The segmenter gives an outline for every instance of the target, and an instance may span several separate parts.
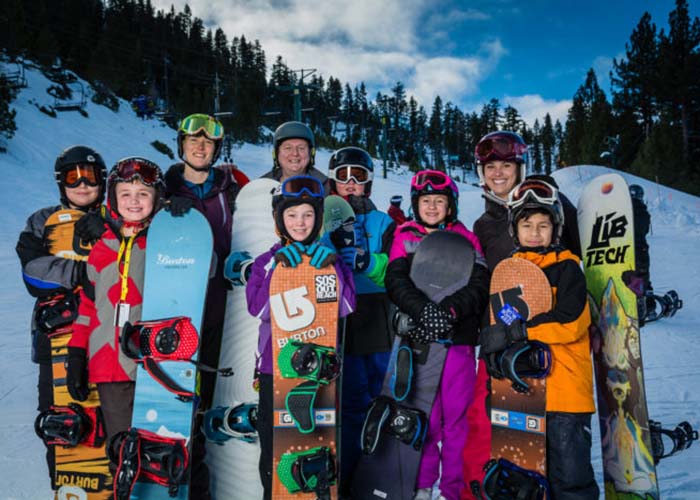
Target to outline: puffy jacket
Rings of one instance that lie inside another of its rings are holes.
[[[466,286],[441,301],[440,305],[447,311],[451,311],[456,317],[453,340],[456,345],[476,345],[478,329],[484,312],[488,304],[489,274],[478,239],[460,221],[447,226],[446,230],[461,234],[474,246],[477,256],[470,280]],[[390,254],[390,260],[387,270],[385,281],[387,292],[391,300],[402,310],[418,321],[423,307],[430,301],[424,292],[418,289],[410,278],[410,268],[417,243],[428,234],[425,227],[414,221],[410,221],[396,228]]]
[[[247,308],[250,314],[259,318],[261,322],[259,329],[258,348],[256,355],[256,367],[259,372],[265,374],[272,374],[272,342],[271,321],[269,304],[270,294],[270,284],[273,268],[275,252],[283,246],[277,242],[271,249],[256,258],[251,268],[251,274],[247,282],[246,289]],[[335,270],[338,276],[339,283],[338,287],[339,297],[338,309],[340,318],[344,317],[353,312],[355,305],[355,292],[352,274],[339,258],[335,264]]]
[[[547,411],[582,413],[594,412],[592,364],[588,329],[591,321],[585,277],[580,267],[580,259],[568,250],[559,252],[551,251],[544,254],[530,251],[524,252],[516,252],[513,257],[526,259],[534,263],[543,270],[551,286],[554,297],[554,307],[550,312],[538,314],[526,322],[528,338],[548,344],[551,350],[553,363],[551,371],[547,379]]]
[[[90,383],[99,383],[133,381],[136,373],[136,365],[134,361],[123,354],[119,346],[119,337],[121,329],[115,325],[115,311],[120,298],[122,287],[122,279],[120,273],[124,272],[124,263],[128,253],[129,263],[127,282],[127,294],[124,302],[130,305],[128,321],[133,322],[141,319],[144,278],[146,239],[147,229],[130,238],[124,238],[109,227],[102,237],[94,246],[88,259],[87,272],[89,283],[81,292],[79,311],[79,315],[73,325],[73,332],[69,346],[87,349],[89,361],[88,370]],[[117,262],[120,246],[125,246],[121,261]],[[130,251],[128,249],[129,241],[133,238]]]

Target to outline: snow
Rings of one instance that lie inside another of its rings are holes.
[[[27,217],[36,209],[58,203],[58,193],[53,177],[53,163],[60,150],[74,144],[87,144],[99,151],[109,166],[123,156],[142,155],[167,168],[173,161],[156,151],[149,143],[157,139],[176,151],[175,132],[159,121],[138,119],[124,100],[118,113],[88,101],[88,119],[76,112],[63,112],[53,119],[37,109],[52,104],[54,99],[44,91],[51,84],[38,70],[29,68],[27,72],[29,87],[22,90],[12,107],[17,110],[17,133],[7,144],[8,152],[0,155],[0,171],[3,175],[0,191],[0,275],[6,276],[0,283],[0,317],[5,325],[5,333],[0,336],[0,358],[4,369],[0,371],[0,402],[3,417],[0,423],[0,442],[4,443],[0,464],[0,479],[4,485],[2,497],[10,499],[47,499],[51,497],[42,444],[34,434],[33,423],[36,413],[36,382],[39,368],[30,361],[29,319],[34,300],[27,293],[21,280],[21,271],[14,247]],[[700,426],[700,394],[692,388],[700,381],[700,365],[697,360],[696,333],[692,311],[700,310],[700,204],[699,198],[624,173],[628,182],[643,185],[651,213],[653,228],[650,236],[652,283],[658,291],[676,288],[685,306],[675,317],[646,326],[641,333],[650,416],[672,429],[680,420],[687,420],[695,427]],[[700,487],[700,443],[689,450],[663,461],[657,468],[662,497],[668,499],[697,498]],[[402,169],[389,172],[387,180],[381,177],[381,161],[377,161],[372,198],[380,209],[387,209],[391,195],[404,194],[403,209],[408,210],[410,173]],[[271,145],[244,145],[233,152],[235,163],[252,178],[260,176],[271,167]],[[604,167],[586,165],[566,168],[554,174],[563,191],[575,204],[587,180],[611,170]],[[473,175],[467,184],[460,184],[460,218],[470,227],[483,211],[483,201]],[[599,479],[602,469],[596,422],[594,418],[593,464]],[[331,151],[319,150],[315,161],[322,171],[326,168]]]

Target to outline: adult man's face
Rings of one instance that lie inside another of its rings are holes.
[[[306,171],[310,161],[311,153],[308,142],[303,139],[294,138],[283,141],[280,145],[277,153],[278,157],[278,162],[282,170],[282,180],[297,175],[303,175]]]

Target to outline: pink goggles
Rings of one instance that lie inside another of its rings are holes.
[[[437,191],[445,190],[449,188],[452,189],[453,185],[453,181],[449,176],[442,172],[433,170],[424,170],[415,174],[411,181],[411,188],[418,190],[425,190],[428,186]]]

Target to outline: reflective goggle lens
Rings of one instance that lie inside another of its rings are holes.
[[[222,124],[214,117],[204,114],[194,114],[183,119],[178,130],[188,135],[194,135],[202,131],[211,139],[223,139],[224,131]]]
[[[83,182],[89,186],[93,187],[99,185],[98,175],[96,167],[91,164],[74,164],[62,171],[64,185],[69,188],[74,188],[79,186]]]
[[[324,190],[322,184],[316,179],[306,176],[295,176],[284,181],[281,186],[281,194],[284,196],[297,197],[301,197],[305,195],[318,198],[324,198]]]
[[[495,159],[504,161],[523,154],[527,151],[527,146],[504,138],[493,138],[484,140],[477,144],[476,151],[477,160],[483,163]]]
[[[450,178],[445,174],[438,171],[423,171],[416,174],[413,181],[413,186],[418,189],[423,189],[428,185],[432,186],[433,189],[440,190],[447,188],[450,184]]]
[[[372,172],[363,166],[355,165],[346,165],[334,169],[331,174],[332,179],[341,183],[346,183],[353,179],[358,184],[366,184],[372,180]]]
[[[146,185],[151,186],[161,181],[161,173],[159,168],[156,164],[144,159],[138,158],[132,158],[119,161],[110,177],[112,181],[129,182],[137,178]]]
[[[543,181],[528,181],[526,180],[514,189],[510,197],[509,205],[513,206],[517,206],[521,204],[530,197],[534,198],[539,202],[547,204],[553,204],[557,199],[557,189]]]

